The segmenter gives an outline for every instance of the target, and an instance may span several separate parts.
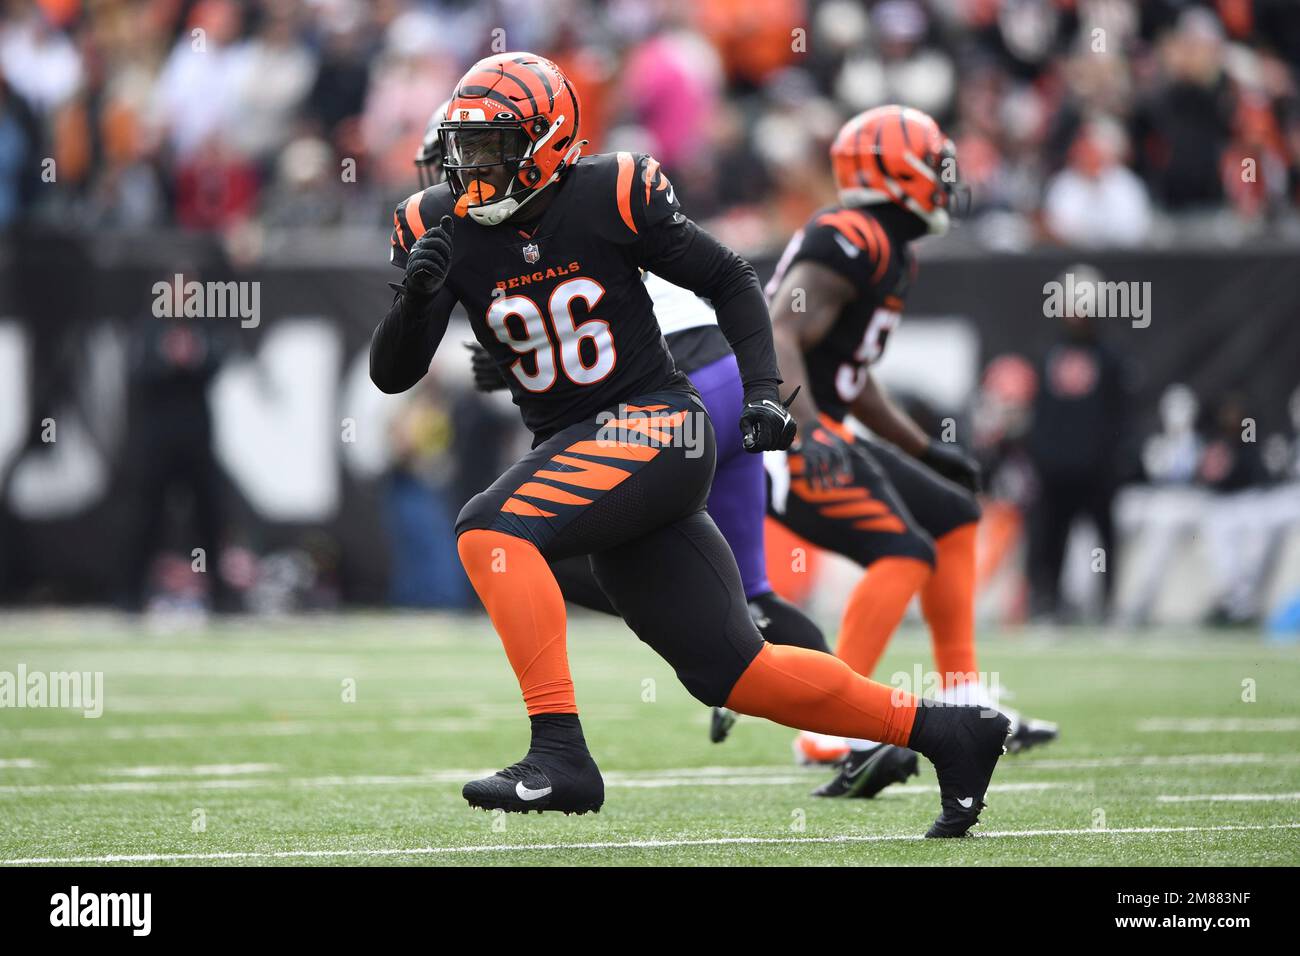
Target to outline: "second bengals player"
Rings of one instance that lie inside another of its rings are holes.
[[[892,104],[869,110],[846,122],[831,147],[831,161],[841,203],[819,211],[788,243],[768,288],[778,361],[787,387],[799,389],[790,409],[798,422],[800,439],[789,453],[769,453],[769,512],[803,539],[853,560],[865,569],[844,609],[836,654],[863,676],[871,674],[913,597],[919,595],[946,701],[996,706],[979,679],[975,650],[974,616],[978,465],[958,447],[932,438],[882,391],[871,373],[898,321],[916,270],[910,244],[926,235],[946,232],[957,193],[956,149],[930,115]],[[873,796],[882,788],[916,773],[917,755],[904,747],[862,739],[848,741],[837,777],[814,793],[821,796]],[[1013,720],[1012,751],[1055,739],[1057,728],[1048,722],[1022,719],[1000,706]],[[874,440],[856,435],[845,421],[851,416],[871,430]],[[801,742],[807,752],[817,748],[806,734]]]

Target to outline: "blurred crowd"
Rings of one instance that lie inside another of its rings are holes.
[[[582,126],[592,151],[627,148],[653,152],[669,171],[690,213],[744,252],[778,247],[814,208],[831,199],[824,151],[842,121],[861,109],[896,100],[930,111],[954,137],[976,220],[964,238],[1010,250],[1043,241],[1089,246],[1150,244],[1172,237],[1234,242],[1257,232],[1290,234],[1300,187],[1300,3],[1289,0],[553,0],[374,0],[5,0],[0,21],[0,228],[29,221],[133,231],[172,225],[200,230],[351,225],[382,227],[394,202],[414,189],[412,157],[432,110],[475,58],[508,49],[529,49],[554,58],[574,78],[583,99]]]
[[[1172,570],[1179,557],[1194,551],[1203,562],[1206,593],[1184,597],[1205,607],[1201,621],[1208,626],[1269,626],[1279,632],[1300,632],[1300,580],[1276,581],[1289,536],[1300,526],[1300,384],[1292,392],[1281,428],[1261,431],[1245,393],[1230,389],[1203,402],[1191,387],[1175,381],[1164,387],[1154,427],[1142,427],[1134,399],[1143,365],[1107,336],[1095,316],[1072,311],[1063,317],[1056,341],[1039,356],[1004,353],[988,361],[972,406],[973,447],[986,469],[985,557],[993,563],[1008,557],[1016,541],[1024,539],[1024,591],[1010,602],[1009,618],[1056,622],[1103,621],[1143,627],[1161,615],[1157,606],[1170,578],[1188,569]],[[1070,588],[1066,548],[1077,537],[1088,544],[1074,580],[1084,586]],[[1130,581],[1126,596],[1116,594],[1122,579]]]
[[[472,61],[498,51],[531,50],[555,59],[579,87],[587,151],[650,151],[664,164],[689,214],[743,254],[774,253],[817,207],[834,201],[826,149],[845,119],[879,103],[902,102],[931,112],[956,142],[961,175],[972,191],[971,220],[944,241],[1012,251],[1049,243],[1094,249],[1189,243],[1238,245],[1254,236],[1300,240],[1300,0],[546,0],[0,0],[0,229],[67,229],[115,235],[173,229],[222,235],[230,248],[259,249],[258,236],[319,233],[331,246],[356,229],[369,262],[385,256],[393,206],[418,186],[413,159],[431,114]],[[1291,410],[1292,434],[1241,437],[1243,410],[1226,394],[1206,413],[1177,385],[1165,395],[1158,434],[1137,434],[1130,422],[1133,368],[1086,323],[1067,321],[1047,354],[994,358],[973,409],[977,449],[991,474],[989,534],[1028,544],[1023,617],[1070,617],[1062,585],[1074,520],[1091,524],[1111,563],[1100,583],[1116,581],[1117,539],[1145,531],[1137,596],[1126,603],[1143,623],[1170,558],[1189,535],[1211,542],[1217,582],[1212,616],[1228,624],[1256,621],[1283,529],[1300,524],[1300,390]],[[390,602],[464,607],[473,600],[447,543],[458,506],[496,475],[519,431],[512,418],[437,370],[392,409],[380,499],[391,547]],[[132,416],[133,440],[148,447],[132,485],[143,518],[125,544],[123,602],[144,606],[165,530],[156,513],[166,485],[188,486],[197,538],[211,551],[229,523],[215,486],[208,390],[224,352],[219,342],[144,321],[131,372],[147,413]],[[231,604],[267,608],[337,601],[336,547],[302,547],[256,575],[235,560]],[[1123,504],[1121,485],[1195,492]],[[1095,611],[1108,615],[1116,598],[1103,586]],[[1287,485],[1285,502],[1267,490]]]

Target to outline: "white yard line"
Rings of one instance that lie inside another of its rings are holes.
[[[1288,802],[1300,800],[1300,792],[1288,793],[1236,793],[1214,794],[1180,795],[1159,795],[1156,801],[1164,803],[1225,802]]]
[[[419,774],[365,774],[280,778],[221,777],[201,780],[115,780],[109,783],[42,783],[0,786],[0,796],[41,796],[50,793],[184,793],[196,790],[254,790],[258,788],[296,787],[303,788],[332,787],[415,787],[446,783],[460,783],[489,774],[494,770],[437,770]],[[605,786],[638,790],[660,790],[667,787],[772,787],[813,782],[807,774],[721,774],[709,778],[694,773],[681,778],[659,772],[651,777],[630,777],[624,774],[604,773]],[[987,789],[992,793],[1037,792],[1051,790],[1079,790],[1089,785],[1081,783],[1034,782],[1030,783],[996,783]],[[893,793],[938,793],[940,788],[933,784],[913,783],[890,788]],[[139,777],[166,774],[166,767],[136,767]],[[242,770],[233,773],[262,773],[256,770]]]
[[[999,764],[999,772],[1013,769],[1098,769],[1115,768],[1206,765],[1231,766],[1235,765],[1300,762],[1300,754],[1290,753],[1222,753],[1214,754],[1118,756],[1114,757],[1045,759],[1028,757],[1023,760],[1014,759]]]
[[[268,763],[244,763],[189,766],[146,766],[107,768],[102,771],[104,775],[142,778],[172,776],[222,777],[279,772],[282,768],[279,764]]]
[[[1227,718],[1223,717],[1177,718],[1151,717],[1139,721],[1136,728],[1140,732],[1184,733],[1257,732],[1291,732],[1300,731],[1300,718]]]
[[[0,796],[22,797],[62,793],[186,793],[195,790],[219,790],[292,787],[307,789],[358,786],[420,786],[462,782],[493,773],[492,769],[446,770],[412,774],[384,775],[332,775],[296,778],[231,776],[190,780],[137,780],[59,784],[0,785]],[[763,786],[806,785],[817,778],[801,774],[767,775],[745,773],[732,775],[724,771],[712,776],[696,775],[672,776],[662,772],[648,772],[646,776],[605,773],[607,788],[654,789],[677,787]],[[1086,788],[1086,784],[1075,782],[1038,782],[993,783],[989,788],[989,793],[1038,792],[1048,790]],[[891,792],[903,794],[932,794],[938,792],[937,785],[915,784],[892,786]],[[164,772],[169,768],[145,767],[128,769]],[[134,775],[151,776],[147,771]],[[236,771],[254,774],[259,771]]]
[[[0,769],[36,769],[43,766],[41,762],[28,758],[0,758]]]
[[[39,857],[0,859],[0,865],[86,864],[240,860],[275,860],[321,858],[363,858],[513,852],[550,852],[568,850],[664,849],[678,847],[912,842],[924,839],[921,834],[785,838],[765,837],[737,837],[698,839],[536,844],[514,844],[363,849],[261,851],[238,851],[203,853],[144,854],[67,857]],[[1282,830],[1300,829],[1300,822],[1268,825],[1235,825],[1093,829],[1055,829],[982,832],[976,838],[981,840],[1071,836],[1108,836]]]
[[[294,719],[290,720],[208,725],[196,723],[114,726],[91,726],[98,721],[87,721],[74,727],[56,728],[26,728],[13,731],[0,731],[0,740],[9,737],[46,743],[81,741],[91,736],[109,740],[184,739],[218,737],[270,737],[393,732],[455,732],[481,730],[485,721],[494,718],[432,718],[425,720],[400,718],[392,720],[363,719],[345,722],[336,722]]]
[[[480,731],[490,722],[518,721],[518,715],[483,713],[464,717],[417,717],[365,718],[343,721],[296,718],[240,723],[207,724],[198,722],[112,726],[104,724],[101,719],[81,720],[74,726],[21,728],[16,730],[0,729],[0,741],[14,739],[45,743],[82,742],[88,739],[104,740],[189,739],[220,737],[280,737],[330,734],[429,733],[452,733]],[[623,721],[635,719],[635,712],[625,711],[603,715],[602,720]]]
[[[350,786],[413,786],[458,783],[493,773],[498,768],[454,768],[405,774],[326,775],[311,777],[249,779],[251,775],[272,774],[282,769],[279,765],[253,763],[199,766],[152,766],[104,768],[101,774],[135,778],[123,781],[52,784],[0,785],[0,795],[23,796],[59,793],[160,793],[287,786],[307,789]],[[688,787],[808,785],[828,776],[830,767],[799,768],[765,765],[687,767],[604,772],[607,786],[631,789],[655,789]],[[1227,754],[1157,755],[1106,758],[1005,760],[999,770],[1063,770],[1200,765],[1224,765],[1300,762],[1300,754]],[[1006,793],[1088,788],[1088,782],[1013,781],[994,783],[989,791]],[[937,788],[929,783],[891,786],[891,793],[935,793]],[[9,763],[25,767],[40,766],[39,762],[20,759]],[[204,777],[210,779],[158,780],[153,777]]]

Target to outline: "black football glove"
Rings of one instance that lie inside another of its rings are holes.
[[[975,459],[956,445],[942,442],[932,438],[924,452],[919,456],[919,460],[936,472],[975,493],[981,490],[981,467]]]
[[[820,425],[814,425],[810,433],[806,434],[791,450],[791,454],[799,456],[804,464],[803,476],[813,488],[819,490],[845,484],[852,480],[852,454],[849,444],[838,434]]]
[[[430,297],[441,289],[447,275],[451,258],[451,241],[454,223],[451,215],[442,216],[439,225],[428,230],[414,243],[408,256],[403,287],[408,294],[421,297]]]
[[[492,359],[487,350],[475,342],[464,342],[464,346],[470,351],[473,377],[475,388],[481,392],[492,392],[507,388],[507,383],[500,369]]]
[[[797,389],[783,402],[766,399],[748,401],[742,411],[739,422],[745,450],[754,453],[773,450],[784,450],[789,448],[796,435],[797,424],[787,409],[798,393]]]

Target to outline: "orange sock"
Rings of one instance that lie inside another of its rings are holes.
[[[842,661],[820,652],[797,647],[766,644],[734,685],[725,705],[743,714],[763,717],[793,728],[838,736],[869,739],[906,746],[916,717],[917,699],[910,694],[869,680],[855,673]]]
[[[935,667],[942,676],[944,688],[963,682],[963,676],[977,673],[974,630],[974,618],[977,522],[958,527],[936,540],[936,562],[934,571],[921,591],[921,602],[924,616],[930,627]]]
[[[562,592],[543,556],[531,543],[501,532],[475,529],[463,533],[456,542],[461,561],[501,639],[508,658],[516,674],[529,716],[547,713],[577,714],[574,688],[567,661],[566,614]]]
[[[895,557],[887,557],[872,563],[854,587],[844,611],[836,655],[860,675],[868,676],[872,674],[889,640],[901,621],[912,598],[932,573],[930,565],[918,559]]]

